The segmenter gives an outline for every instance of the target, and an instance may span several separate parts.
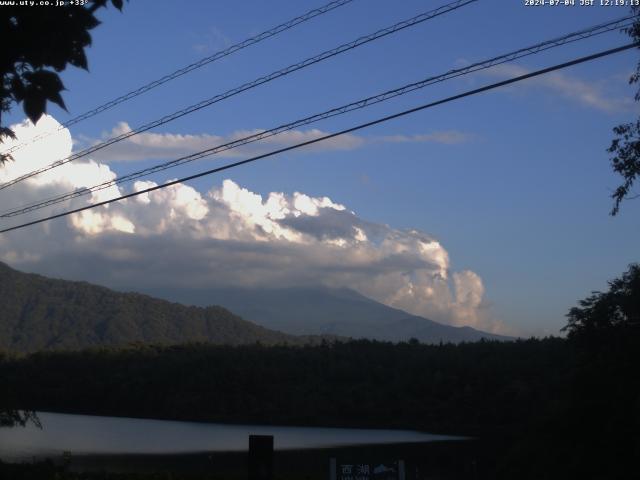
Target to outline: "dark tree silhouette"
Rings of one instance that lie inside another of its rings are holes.
[[[17,425],[24,426],[29,422],[31,422],[39,426],[40,426],[39,420],[35,413],[31,411],[17,410],[4,410],[0,412],[0,427],[9,426],[13,426]]]
[[[640,264],[631,264],[628,270],[619,278],[609,282],[609,292],[593,292],[591,296],[579,302],[580,306],[572,308],[567,315],[569,323],[562,329],[568,333],[569,338],[582,338],[599,337],[603,333],[617,329],[640,328]]]
[[[66,109],[61,93],[65,88],[57,73],[63,71],[69,64],[86,70],[89,67],[84,49],[92,43],[89,31],[101,23],[95,16],[96,10],[107,5],[107,0],[89,0],[83,5],[47,6],[0,6],[0,30],[3,38],[0,53],[0,143],[6,137],[15,138],[14,132],[2,123],[2,114],[10,111],[14,104],[22,104],[25,113],[34,124],[46,111],[47,101],[52,102]],[[123,9],[123,0],[111,0],[112,5],[119,10]],[[10,155],[0,154],[0,164],[10,159]]]
[[[640,424],[640,417],[637,413],[640,405],[640,378],[637,373],[637,367],[640,362],[640,264],[632,264],[621,276],[609,282],[609,289],[605,292],[594,292],[568,312],[568,345],[574,353],[573,374],[566,380],[570,386],[564,409],[557,413],[546,438],[537,439],[541,451],[553,444],[560,456],[548,468],[561,474],[557,478],[602,478],[619,479],[628,478],[628,472],[633,471],[640,451],[640,439],[637,434]]]
[[[14,391],[4,377],[0,383],[0,428],[4,427],[25,426],[29,421],[40,428],[40,422],[35,412],[28,410],[22,410],[14,408],[16,404],[15,399]],[[0,364],[5,360],[5,355],[0,352]],[[3,476],[0,473],[0,478]]]
[[[623,180],[622,184],[618,186],[612,195],[614,205],[610,214],[614,216],[619,212],[621,202],[626,198],[637,198],[639,195],[630,195],[632,186],[640,173],[640,118],[634,122],[618,125],[613,130],[616,136],[607,151],[612,154],[611,163],[613,170],[622,176]],[[640,42],[640,18],[633,25],[625,30],[634,42]],[[630,84],[640,83],[640,61],[634,74],[629,79]],[[635,6],[631,8],[633,14],[640,14],[640,6]],[[640,88],[635,95],[635,101],[640,101]]]

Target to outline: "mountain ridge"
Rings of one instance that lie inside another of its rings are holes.
[[[83,282],[53,279],[36,274],[19,272],[0,262],[0,349],[23,352],[56,349],[78,349],[96,346],[120,346],[138,342],[169,345],[182,343],[201,342],[236,345],[260,342],[267,344],[302,343],[309,340],[273,331],[247,321],[219,306],[200,307],[186,306],[134,292],[118,292],[105,287]]]
[[[261,342],[268,345],[318,343],[323,339],[331,341],[346,338],[399,342],[414,338],[425,343],[455,343],[481,340],[508,340],[512,339],[465,327],[455,327],[438,323],[377,302],[351,289],[322,287],[265,288],[257,289],[242,288],[174,289],[165,291],[149,289],[137,292],[114,289],[81,281],[55,279],[37,274],[20,272],[0,262],[0,349],[23,352],[56,349],[79,349],[98,346],[121,346],[133,343],[148,343],[166,345],[200,342],[233,345]]]
[[[211,304],[220,304],[248,320],[268,328],[294,335],[331,335],[393,342],[406,341],[413,338],[426,343],[477,341],[481,339],[509,341],[514,338],[481,331],[468,326],[459,327],[447,325],[385,305],[367,297],[352,289],[320,287],[261,288],[235,288],[231,287],[196,289],[148,289],[147,293],[184,304],[200,306]]]

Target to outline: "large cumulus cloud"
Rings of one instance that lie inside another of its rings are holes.
[[[0,258],[15,267],[63,278],[80,279],[116,287],[128,286],[198,288],[209,286],[266,286],[319,285],[349,287],[381,302],[449,324],[468,325],[495,332],[503,331],[501,324],[492,319],[484,301],[484,286],[479,275],[471,271],[452,272],[448,253],[440,242],[425,233],[413,230],[403,231],[362,219],[346,207],[326,197],[312,197],[300,192],[289,194],[274,192],[264,197],[228,179],[202,193],[188,185],[180,184],[141,195],[127,200],[0,236]],[[3,208],[28,202],[114,178],[114,173],[107,165],[92,160],[66,165],[23,182],[0,193]],[[72,143],[68,130],[61,130],[44,141],[15,152],[15,161],[0,168],[0,182],[70,154]],[[46,117],[36,126],[25,123],[14,127],[21,141],[41,130],[48,130],[59,125],[50,117]],[[80,201],[95,201],[120,194],[116,186]],[[149,181],[138,181],[131,188],[138,191],[155,184]]]

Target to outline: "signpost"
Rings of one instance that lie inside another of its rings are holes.
[[[405,464],[403,460],[382,463],[374,462],[349,462],[339,461],[335,458],[330,458],[330,480],[405,480]]]
[[[274,438],[272,435],[249,435],[248,480],[273,480],[274,476],[273,462]]]

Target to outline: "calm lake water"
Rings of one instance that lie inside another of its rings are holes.
[[[0,459],[11,460],[36,456],[60,456],[65,450],[75,454],[150,454],[189,453],[223,451],[246,451],[248,447],[248,436],[252,434],[274,435],[274,446],[276,450],[285,450],[360,445],[461,440],[462,437],[443,436],[405,430],[383,430],[243,425],[235,425],[157,420],[46,413],[38,413],[43,429],[30,425],[25,428],[0,428]]]

